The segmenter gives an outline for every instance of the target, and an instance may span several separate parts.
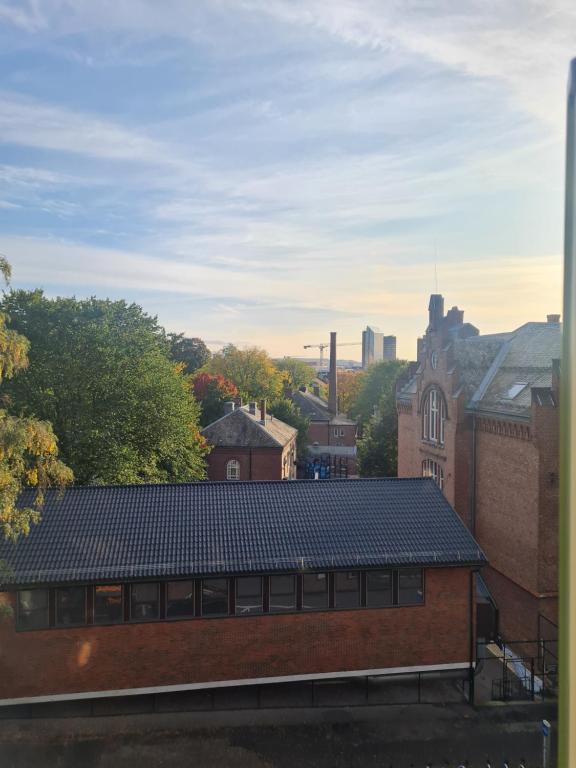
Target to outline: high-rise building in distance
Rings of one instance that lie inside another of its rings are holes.
[[[362,367],[367,368],[371,363],[387,360],[396,360],[396,336],[385,336],[378,328],[368,325],[362,333]]]

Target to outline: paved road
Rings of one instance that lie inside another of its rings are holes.
[[[428,763],[437,768],[464,764],[472,768],[485,768],[487,759],[496,768],[506,760],[511,768],[516,768],[523,758],[526,768],[540,766],[541,745],[540,724],[542,717],[553,718],[552,708],[533,705],[503,706],[474,710],[465,705],[439,706],[415,705],[344,709],[183,713],[61,720],[5,721],[0,723],[0,765],[4,768],[153,768],[229,768],[424,768]]]

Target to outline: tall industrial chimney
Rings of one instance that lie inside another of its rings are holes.
[[[338,410],[337,405],[338,401],[337,394],[337,355],[336,332],[330,332],[330,358],[329,381],[329,393],[328,404],[330,413],[336,415]]]

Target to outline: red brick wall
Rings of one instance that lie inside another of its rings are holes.
[[[208,479],[212,481],[226,480],[226,465],[229,460],[234,459],[240,461],[240,480],[282,480],[282,448],[260,448],[256,449],[215,447],[207,458],[208,470]]]
[[[312,444],[316,442],[320,445],[329,445],[353,447],[356,445],[356,435],[357,429],[355,425],[333,425],[326,422],[311,422],[308,429],[308,443]],[[333,434],[336,429],[345,431],[343,436]]]
[[[0,622],[0,699],[77,692],[123,689],[272,676],[283,676],[434,664],[467,663],[469,659],[469,569],[428,569],[425,574],[425,604],[421,606],[372,610],[339,611],[239,618],[212,619],[24,632],[16,633],[12,618]]]

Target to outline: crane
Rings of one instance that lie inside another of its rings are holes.
[[[329,342],[325,343],[304,345],[303,348],[305,349],[316,348],[320,350],[319,361],[319,370],[322,370],[324,366],[324,350],[330,346]],[[338,347],[343,346],[348,346],[361,345],[363,342],[344,342],[342,343],[338,343]]]

